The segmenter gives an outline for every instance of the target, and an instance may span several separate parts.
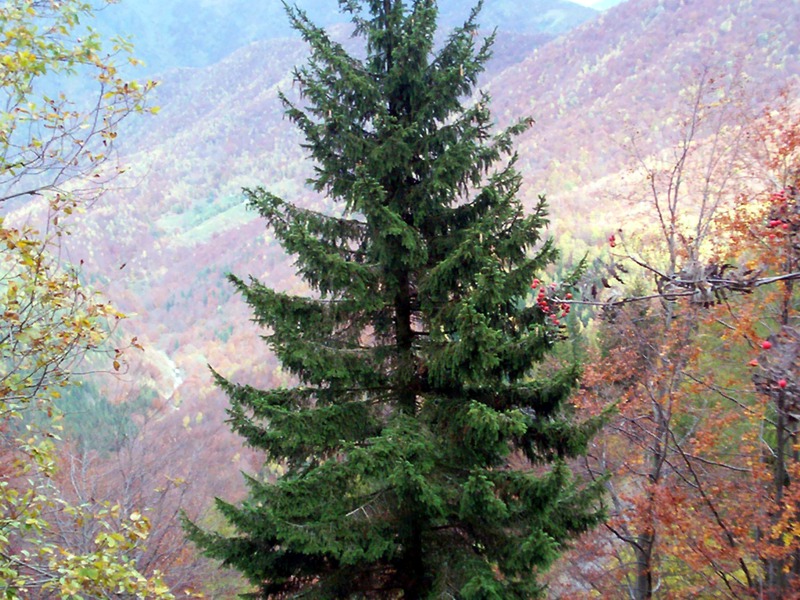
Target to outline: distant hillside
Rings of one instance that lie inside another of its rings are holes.
[[[591,7],[599,11],[607,10],[623,2],[628,0],[602,0],[596,3]]]
[[[248,0],[123,0],[120,4],[111,6],[98,13],[98,29],[107,34],[120,34],[131,37],[136,47],[136,55],[147,63],[146,74],[160,73],[175,67],[204,67],[217,62],[236,50],[252,42],[296,36],[287,21],[281,1],[275,0],[254,1]],[[597,15],[596,11],[565,0],[528,0],[523,11],[515,0],[486,0],[481,23],[488,29],[496,27],[505,32],[531,34],[551,38],[564,33]],[[347,21],[339,12],[337,0],[298,0],[296,4],[313,16],[314,22],[326,26]],[[440,3],[441,21],[446,28],[460,25],[472,4],[456,0],[444,0]]]
[[[174,393],[183,398],[182,411],[200,403],[209,423],[221,423],[224,399],[213,393],[207,363],[231,377],[240,372],[249,379],[272,384],[284,378],[260,341],[248,311],[225,280],[225,273],[252,274],[279,288],[299,289],[289,260],[270,241],[262,221],[244,209],[240,187],[262,185],[279,194],[328,210],[327,201],[310,193],[303,182],[311,171],[297,134],[283,116],[277,91],[292,93],[291,68],[303,62],[304,48],[298,39],[253,42],[207,68],[178,68],[164,75],[155,100],[163,108],[159,116],[141,120],[120,138],[130,173],[74,226],[67,250],[72,261],[84,261],[86,275],[125,311],[137,314],[125,326],[154,351],[144,356],[167,356],[181,386]],[[552,34],[499,31],[495,57],[482,85],[493,94],[493,112],[502,123],[527,114],[537,119],[534,129],[520,140],[519,151],[527,199],[532,202],[540,191],[548,191],[554,217],[561,228],[614,227],[614,223],[588,223],[590,209],[597,208],[597,198],[583,191],[604,177],[607,187],[628,159],[620,141],[628,129],[640,127],[654,152],[668,130],[683,89],[704,66],[724,72],[740,64],[756,90],[766,93],[800,74],[800,51],[795,33],[800,30],[800,0],[628,0],[554,40]],[[169,43],[201,38],[214,28],[236,35],[235,20],[254,16],[243,11],[227,26],[203,24],[189,37],[177,37]],[[217,11],[223,2],[190,3],[200,11]],[[333,33],[348,41],[348,27],[333,27]],[[176,23],[189,14],[170,14],[165,23]],[[455,19],[455,7],[445,4],[446,16]],[[155,1],[143,0],[138,6],[155,9]],[[565,16],[552,15],[551,23],[564,23]],[[516,16],[523,22],[529,10]],[[203,60],[214,60],[210,50]],[[219,52],[229,46],[220,41]]]
[[[522,142],[521,163],[533,192],[546,191],[555,194],[586,184],[618,170],[629,156],[621,143],[627,134],[639,129],[644,150],[656,151],[674,126],[670,119],[683,104],[682,91],[697,81],[699,73],[705,69],[713,76],[739,72],[755,103],[774,94],[776,90],[800,76],[800,45],[796,34],[800,25],[800,2],[796,0],[729,0],[628,0],[564,36],[536,50],[529,58],[504,70],[487,85],[495,99],[495,109],[505,116],[530,112],[538,123]]]

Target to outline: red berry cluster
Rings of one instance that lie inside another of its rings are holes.
[[[534,279],[531,285],[531,289],[538,292],[535,297],[537,307],[547,318],[553,326],[558,327],[563,326],[562,321],[570,312],[570,305],[564,300],[571,300],[573,296],[569,292],[565,294],[563,300],[558,298],[556,294],[558,288],[557,284],[552,283],[548,286],[544,285],[539,279]]]
[[[773,348],[773,344],[768,340],[763,340],[760,345],[761,349],[765,351],[771,350]],[[788,383],[787,379],[783,378],[781,378],[776,381],[777,388],[784,389],[787,387]],[[760,365],[758,359],[752,359],[748,364],[749,366],[754,367],[759,367]]]
[[[796,201],[796,192],[792,187],[775,193],[770,198],[770,202],[772,207],[766,223],[766,228],[772,230],[768,236],[770,240],[775,240],[781,237],[788,233],[792,233],[798,230],[800,223],[800,219],[798,219],[798,207]]]

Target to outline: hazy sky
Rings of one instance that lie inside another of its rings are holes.
[[[607,2],[603,2],[603,0],[571,0],[572,2],[586,6],[590,7],[601,3],[610,4]],[[615,4],[621,3],[623,0],[616,0]]]

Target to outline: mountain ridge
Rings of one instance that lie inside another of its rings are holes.
[[[137,56],[145,62],[145,68],[136,71],[137,76],[154,76],[179,67],[204,67],[218,62],[249,43],[280,38],[300,38],[290,26],[281,2],[270,0],[254,3],[244,0],[223,0],[199,2],[192,0],[138,0],[111,6],[97,12],[97,29],[106,36],[119,35],[132,37]],[[535,34],[551,38],[556,37],[597,16],[598,11],[567,0],[529,0],[522,14],[515,0],[484,0],[481,23],[488,30],[498,28],[506,32]],[[300,0],[296,4],[308,13],[314,22],[323,27],[349,22],[348,15],[342,15],[335,0]],[[469,14],[469,7],[455,0],[439,1],[440,21],[444,29],[459,26]]]
[[[237,201],[240,188],[263,184],[274,192],[330,210],[326,200],[311,193],[302,182],[312,171],[300,147],[301,140],[285,118],[277,96],[279,89],[291,95],[291,68],[303,61],[304,51],[299,41],[280,40],[253,43],[208,68],[173,71],[159,88],[157,102],[163,106],[161,116],[149,122],[122,147],[133,167],[131,191],[105,201],[106,205],[90,215],[86,224],[96,232],[82,250],[86,264],[101,271],[115,268],[110,256],[124,256],[132,273],[139,269],[137,283],[143,292],[133,296],[119,283],[108,293],[132,303],[131,309],[176,327],[173,337],[190,339],[192,330],[199,346],[212,342],[219,329],[249,327],[243,314],[218,315],[216,306],[231,299],[223,273],[254,274],[291,287],[291,267],[276,249],[265,245],[263,225]],[[493,96],[492,108],[501,123],[532,113],[537,124],[518,144],[527,200],[533,202],[540,191],[550,194],[554,217],[559,221],[559,201],[563,195],[624,168],[628,156],[613,141],[627,118],[629,127],[648,120],[662,129],[698,63],[693,57],[719,58],[722,47],[732,56],[751,46],[759,49],[744,64],[772,64],[768,72],[756,73],[768,87],[795,78],[800,71],[798,56],[785,34],[771,30],[780,2],[734,2],[722,7],[710,0],[687,3],[676,0],[630,0],[529,53],[519,53],[515,38],[499,36],[497,59],[483,85]],[[213,290],[215,307],[199,309],[187,304],[204,289]],[[800,6],[794,1],[792,11],[780,11],[780,19],[800,27]],[[172,298],[171,307],[195,316],[186,319],[170,317],[164,309],[165,298]],[[103,248],[102,231],[116,231],[115,252]],[[194,262],[200,263],[205,279],[188,280]],[[152,275],[166,268],[167,274],[157,280]],[[695,47],[690,40],[699,40],[705,45]],[[188,288],[177,293],[177,282]]]

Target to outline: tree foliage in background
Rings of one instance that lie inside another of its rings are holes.
[[[262,597],[533,598],[543,590],[535,574],[554,561],[569,539],[598,522],[598,487],[579,487],[564,461],[583,452],[597,422],[574,425],[566,400],[579,375],[576,367],[547,372],[540,365],[560,335],[541,304],[525,305],[532,279],[556,257],[552,244],[541,237],[546,217],[543,199],[528,216],[517,198],[522,179],[514,167],[513,138],[530,127],[528,119],[492,135],[487,94],[466,102],[490,54],[491,38],[476,46],[478,9],[436,49],[434,42],[437,12],[432,0],[372,2],[341,1],[366,45],[366,58],[355,58],[298,10],[288,9],[292,23],[311,46],[310,62],[294,74],[307,107],[283,98],[289,118],[301,129],[317,168],[310,185],[338,203],[340,215],[326,215],[286,202],[262,189],[248,190],[249,203],[263,215],[315,295],[306,297],[277,292],[256,281],[231,278],[254,311],[283,367],[299,379],[297,387],[261,390],[217,378],[231,400],[230,417],[232,428],[286,469],[275,483],[249,476],[250,497],[238,506],[220,500],[217,505],[236,533],[230,536],[204,531],[187,522],[190,537],[210,555],[248,575]]]
[[[632,148],[641,183],[633,196],[649,208],[646,230],[628,238],[619,232],[610,241],[614,258],[607,278],[639,286],[651,300],[610,311],[602,329],[604,356],[597,369],[603,376],[594,379],[596,399],[607,403],[610,387],[621,400],[619,415],[594,453],[597,471],[612,470],[617,476],[607,484],[614,510],[608,528],[621,543],[605,571],[620,575],[625,594],[638,600],[652,597],[658,587],[688,595],[710,593],[705,577],[694,578],[691,566],[672,580],[673,560],[679,564],[690,552],[680,527],[670,528],[684,483],[706,500],[714,496],[705,489],[713,484],[702,477],[705,465],[696,463],[698,431],[716,420],[715,402],[695,395],[692,376],[703,353],[701,344],[707,332],[701,330],[709,305],[718,301],[707,260],[713,235],[725,235],[715,228],[721,212],[730,207],[741,184],[746,120],[742,118],[741,80],[737,73],[715,73],[707,67],[684,89],[682,108],[675,113],[675,126],[662,142],[664,149],[655,156],[644,156],[633,137]],[[717,507],[700,504],[696,512],[708,531],[720,526],[699,516]],[[733,534],[723,526],[716,542],[726,549]],[[733,559],[731,570],[742,570],[742,580],[752,581],[746,565]],[[699,590],[691,590],[696,578],[701,581]]]
[[[5,203],[14,198],[46,195],[50,203],[73,203],[77,199],[92,200],[115,173],[114,168],[98,169],[111,156],[119,124],[129,113],[147,111],[145,94],[155,84],[127,81],[119,75],[113,60],[114,55],[126,55],[130,48],[124,40],[115,40],[110,54],[104,52],[98,35],[84,23],[93,17],[93,3],[74,0],[55,2],[48,0],[13,0],[0,7],[0,131],[0,202]]]
[[[800,120],[790,93],[757,116],[730,109],[749,105],[742,93],[716,89],[724,78],[699,80],[709,94],[694,94],[682,140],[666,169],[647,168],[643,174],[658,235],[618,234],[611,238],[613,260],[607,273],[629,288],[611,295],[598,328],[598,351],[584,378],[582,405],[586,411],[599,410],[618,400],[619,412],[593,441],[587,465],[590,471],[613,473],[607,484],[611,508],[606,527],[584,538],[561,579],[573,583],[569,597],[619,597],[788,598],[800,594],[800,542],[798,521],[800,458],[798,451],[798,302],[795,288],[800,277],[800,231],[797,183],[800,170]]]
[[[0,590],[6,598],[57,597],[67,598],[108,597],[111,593],[151,598],[171,597],[157,576],[150,579],[138,571],[131,556],[148,535],[149,522],[139,509],[122,514],[118,504],[93,499],[83,505],[68,502],[55,484],[61,416],[54,403],[66,386],[75,382],[77,366],[108,339],[111,327],[122,315],[81,285],[78,271],[61,263],[56,252],[64,216],[95,198],[117,169],[100,167],[110,157],[119,121],[133,112],[145,110],[145,93],[152,85],[129,83],[118,77],[110,56],[103,54],[98,37],[80,22],[93,14],[89,3],[13,0],[0,7],[0,285],[0,458]],[[96,534],[80,552],[56,535],[53,522],[94,523]],[[1,215],[14,203],[33,201],[46,215],[42,228],[12,223]],[[97,89],[73,88],[74,96],[68,96],[68,83],[78,74],[91,75]],[[119,370],[119,355],[112,356],[107,363]]]

